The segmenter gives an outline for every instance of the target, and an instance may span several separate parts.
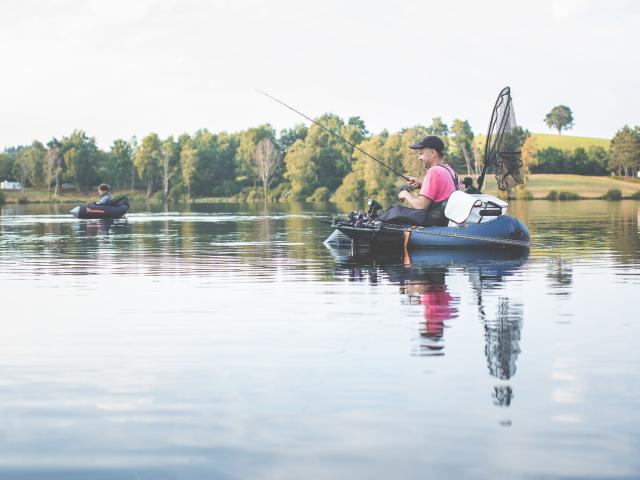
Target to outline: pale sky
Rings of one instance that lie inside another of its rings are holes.
[[[255,92],[255,87],[266,91],[313,117],[329,111],[346,118],[358,114],[372,133],[430,123],[433,116],[441,116],[449,125],[454,118],[468,119],[475,133],[485,133],[495,97],[503,86],[511,86],[518,123],[534,132],[550,132],[542,120],[553,106],[564,103],[574,112],[575,126],[569,134],[610,138],[623,124],[639,125],[640,104],[640,3],[626,0],[444,1],[325,0],[310,2],[287,0],[186,0],[42,0],[0,0],[0,148],[64,136],[79,128],[94,136],[103,149],[115,139],[157,133],[163,137],[206,128],[212,131],[237,131],[268,122],[279,130],[306,120]]]

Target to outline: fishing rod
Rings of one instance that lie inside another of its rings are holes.
[[[256,88],[256,91],[268,97],[305,118],[349,145],[355,149],[369,157],[381,165],[390,170],[407,181],[411,180],[406,176],[392,167],[379,160],[336,133],[318,122],[299,111],[295,109],[269,94]]]

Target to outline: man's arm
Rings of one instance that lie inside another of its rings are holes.
[[[404,190],[400,192],[399,197],[400,199],[404,200],[409,207],[417,209],[428,209],[432,203],[431,199],[425,196],[421,195],[414,195]]]

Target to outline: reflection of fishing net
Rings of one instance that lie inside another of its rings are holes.
[[[493,321],[487,321],[485,324],[485,352],[490,375],[505,380],[509,379],[516,373],[516,361],[518,356],[521,351],[519,345],[521,337],[522,321],[522,309],[520,305],[513,305],[509,303],[509,299],[502,297],[498,306],[497,318]]]
[[[500,93],[493,110],[485,145],[484,164],[483,170],[478,183],[481,188],[487,168],[494,167],[498,188],[503,191],[509,190],[519,184],[525,183],[522,169],[523,163],[521,159],[520,143],[509,86],[505,87]]]

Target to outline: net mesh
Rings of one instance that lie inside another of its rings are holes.
[[[509,87],[505,87],[500,93],[493,111],[486,142],[484,163],[486,168],[493,167],[498,188],[503,191],[507,191],[519,184],[524,184],[523,163],[521,159],[520,143],[510,91]]]

